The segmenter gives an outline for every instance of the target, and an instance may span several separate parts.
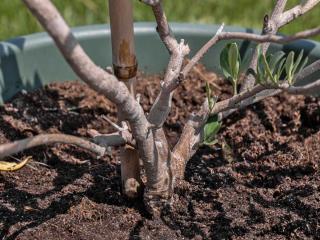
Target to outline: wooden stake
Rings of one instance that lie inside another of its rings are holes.
[[[113,67],[115,75],[120,81],[124,81],[132,94],[135,95],[135,86],[137,67],[134,44],[133,19],[133,15],[132,0],[109,0],[109,10],[111,30],[112,45]],[[142,183],[140,176],[139,157],[137,151],[130,147],[123,147],[120,155],[121,163],[121,173],[123,193],[127,196],[132,198],[137,196]],[[118,119],[120,123],[122,120],[121,110],[119,108]]]

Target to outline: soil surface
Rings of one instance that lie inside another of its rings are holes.
[[[31,155],[33,159],[30,165],[17,172],[0,172],[0,239],[114,239],[302,239],[320,239],[320,98],[281,95],[269,99],[233,114],[225,120],[216,145],[212,147],[202,146],[188,164],[184,180],[176,187],[172,206],[164,211],[160,219],[151,219],[140,200],[130,201],[121,196],[120,165],[116,149],[101,159],[96,159],[95,155],[73,146],[58,144],[51,146],[43,146],[28,150],[15,156],[19,160]],[[11,101],[0,108],[0,143],[11,141],[43,133],[65,133],[88,137],[87,130],[92,128],[104,133],[114,131],[102,115],[115,120],[116,110],[110,102],[79,82],[69,82],[61,84],[51,84],[31,93],[21,92]],[[215,93],[223,99],[231,95],[230,84],[198,66],[178,90],[174,97],[174,105],[165,127],[172,146],[176,142],[188,115],[199,108],[205,96],[205,80],[216,84]],[[138,79],[138,90],[141,94],[141,102],[146,112],[155,99],[159,88],[159,76],[145,76],[141,74]],[[11,157],[4,160],[16,161]]]

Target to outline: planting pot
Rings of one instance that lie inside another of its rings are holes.
[[[19,37],[6,41],[0,43],[0,104],[9,99],[23,89],[28,91],[55,81],[75,80],[77,77],[67,64],[49,36],[45,33],[38,33],[30,35]],[[150,73],[160,72],[164,70],[168,62],[169,55],[158,36],[155,30],[155,23],[135,23],[136,51],[140,70]],[[87,53],[97,65],[104,67],[112,65],[112,60],[110,30],[109,26],[105,25],[95,25],[91,26],[79,27],[72,29],[75,35]],[[189,45],[191,49],[190,57],[210,38],[214,35],[219,26],[217,25],[181,24],[175,23],[171,25],[177,39],[183,38]],[[281,49],[285,51],[295,50],[296,51],[304,50],[305,54],[309,56],[310,62],[320,58],[320,43],[309,40],[299,40],[286,45],[272,44],[269,51],[276,51]],[[212,48],[204,57],[201,62],[209,69],[214,71],[219,72],[219,54],[226,41],[221,41]],[[256,45],[248,41],[237,41],[240,45],[241,54],[243,54]],[[259,31],[238,27],[226,26],[224,31],[234,31],[259,33]],[[318,76],[315,74],[305,81],[312,81],[320,76],[319,72]]]

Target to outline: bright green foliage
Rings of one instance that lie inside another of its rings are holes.
[[[220,65],[223,73],[226,78],[231,81],[232,85],[233,85],[234,95],[238,94],[237,93],[237,86],[240,70],[241,60],[239,51],[238,47],[236,43],[228,43],[222,51],[220,55]]]
[[[294,84],[294,76],[302,70],[308,61],[307,56],[302,62],[303,54],[303,49],[299,54],[296,60],[294,60],[295,54],[292,50],[286,57],[284,52],[280,51],[273,54],[266,55],[262,53],[261,45],[257,47],[258,54],[258,58],[257,67],[255,75],[256,81],[260,84],[268,86],[268,85],[275,86],[279,86],[281,78],[284,74],[284,79],[281,80],[288,82],[290,86]]]
[[[207,122],[204,127],[204,137],[203,144],[208,145],[212,145],[216,143],[216,136],[221,127],[221,122],[218,121],[218,119],[217,115],[213,115],[215,116],[210,116],[207,121]]]
[[[295,53],[292,51],[287,55],[282,51],[267,55],[263,54],[261,45],[258,45],[257,48],[257,67],[254,72],[252,68],[250,72],[255,76],[257,83],[267,86],[278,86],[280,83],[280,79],[286,82],[290,85],[294,84],[295,75],[299,73],[303,69],[309,59],[306,56],[303,60],[303,49],[295,60]],[[226,78],[231,81],[234,89],[234,94],[237,94],[237,85],[240,71],[243,71],[243,67],[246,66],[252,54],[247,54],[243,60],[241,59],[238,47],[236,43],[228,43],[222,51],[220,55],[220,65],[223,73]],[[283,77],[283,79],[279,78]]]
[[[289,85],[293,85],[294,83],[294,75],[298,73],[304,68],[308,61],[308,57],[305,57],[302,61],[303,55],[303,49],[299,54],[296,60],[294,62],[294,52],[290,52],[288,56],[285,64],[286,68],[286,80],[288,81]]]
[[[210,85],[207,81],[206,83],[206,96],[208,101],[209,111],[211,112],[216,102],[217,98],[216,96],[212,96],[212,90]]]
[[[264,85],[278,85],[280,78],[285,68],[284,62],[285,64],[285,53],[281,51],[274,53],[276,54],[271,54],[266,57],[262,52],[262,50],[260,44],[257,48],[258,55],[257,64],[256,74],[255,76],[257,83]]]
[[[208,145],[212,145],[216,143],[215,137],[219,130],[221,126],[221,124],[218,120],[218,117],[216,116],[210,116],[207,121],[204,127],[204,137],[203,144]],[[212,92],[210,84],[207,81],[206,84],[206,94],[208,102],[209,110],[209,112],[211,112],[217,100],[217,97],[213,96],[212,97]]]

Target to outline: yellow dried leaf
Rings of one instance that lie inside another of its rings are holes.
[[[20,169],[26,165],[32,158],[31,156],[30,156],[26,158],[22,161],[18,163],[12,162],[0,161],[0,171],[15,171]]]

